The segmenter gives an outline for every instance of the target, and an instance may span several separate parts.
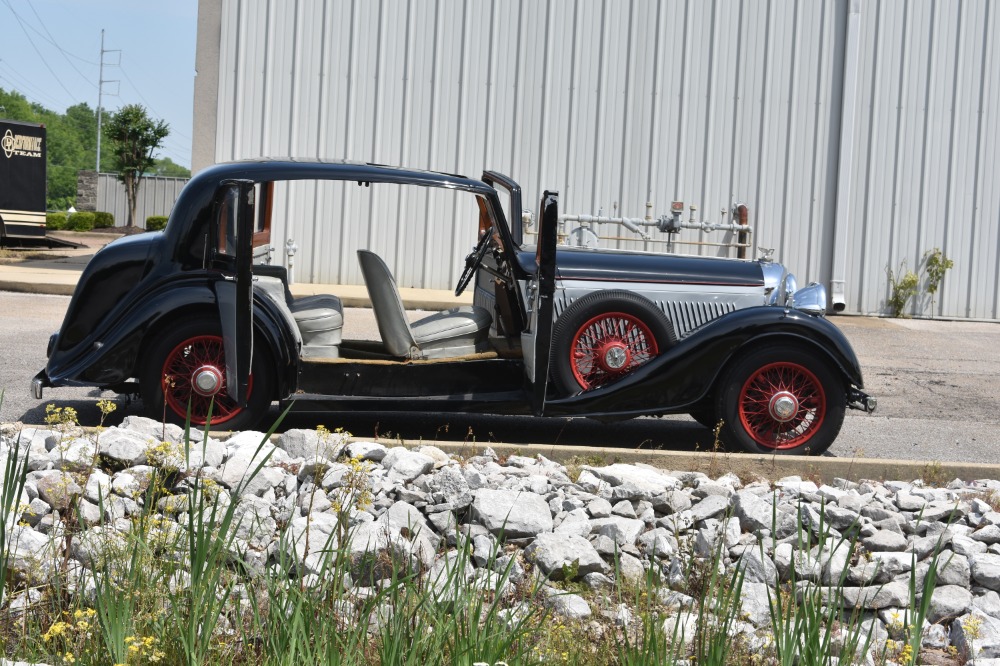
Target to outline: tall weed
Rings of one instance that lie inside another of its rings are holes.
[[[798,549],[793,553],[788,587],[768,592],[768,601],[777,662],[780,666],[821,666],[831,663],[831,654],[840,653],[839,664],[843,666],[861,662],[862,656],[871,648],[872,628],[865,629],[862,621],[864,617],[860,608],[846,607],[842,593],[850,570],[846,565],[829,586],[823,586],[810,579],[827,577],[831,561],[840,549],[846,548],[846,553],[840,556],[847,562],[852,561],[856,548],[856,537],[830,537],[821,504],[818,525],[807,525],[812,519],[804,519],[804,511],[800,504],[797,525]],[[815,573],[799,586],[796,559],[806,557],[806,563]],[[772,516],[773,525],[777,525],[776,509]],[[809,554],[813,549],[817,553],[814,558]],[[856,531],[850,528],[845,532],[852,534]],[[840,642],[835,651],[835,638]]]
[[[9,541],[12,537],[12,532],[22,511],[22,495],[26,479],[28,462],[28,450],[22,450],[19,433],[17,433],[10,448],[6,453],[5,462],[2,469],[3,477],[0,486],[0,608],[3,608],[7,585],[10,553]],[[0,389],[0,407],[2,407],[4,392]]]

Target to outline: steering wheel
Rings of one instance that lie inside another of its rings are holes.
[[[480,240],[471,253],[468,254],[465,259],[465,267],[459,279],[454,293],[456,297],[461,295],[467,287],[473,276],[485,257],[488,251],[492,237],[492,228],[485,230]]]

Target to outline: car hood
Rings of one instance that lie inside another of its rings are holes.
[[[764,287],[763,271],[760,263],[756,261],[604,249],[594,249],[560,246],[557,251],[557,279],[570,281],[577,280],[620,282],[664,283],[722,286]],[[518,254],[518,262],[524,271],[532,275],[535,271],[535,256],[534,247],[526,246]]]

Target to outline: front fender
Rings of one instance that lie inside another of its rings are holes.
[[[708,396],[727,365],[746,347],[772,341],[804,345],[822,355],[843,377],[846,391],[852,386],[863,388],[862,374],[857,357],[843,333],[826,319],[783,308],[761,306],[738,310],[718,318],[694,331],[669,350],[613,384],[571,396],[547,401],[545,415],[554,416],[581,414],[589,416],[631,416],[654,413],[684,412]]]

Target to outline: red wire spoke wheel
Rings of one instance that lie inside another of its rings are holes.
[[[559,316],[553,326],[550,371],[555,386],[560,395],[570,395],[609,384],[619,379],[673,346],[676,340],[672,324],[655,304],[639,294],[622,290],[605,290],[590,293],[573,302]]]
[[[795,363],[779,363],[767,364],[748,378],[742,388],[739,398],[739,410],[741,422],[749,435],[762,446],[777,449],[787,449],[796,447],[805,442],[819,430],[825,417],[826,403],[825,391],[816,376],[806,368]]]
[[[213,424],[222,424],[236,417],[243,410],[228,394],[223,339],[218,335],[200,335],[181,342],[168,355],[163,364],[163,391],[168,407],[178,414],[186,415],[190,400],[191,424],[203,425],[207,422],[210,406],[212,412],[211,419]],[[248,389],[248,397],[252,392],[253,378],[251,374]]]
[[[623,312],[612,312],[594,317],[583,324],[573,337],[570,362],[574,376],[581,387],[585,390],[601,386],[648,362],[659,353],[658,345],[648,326],[636,317]]]
[[[234,430],[252,428],[258,425],[268,410],[275,395],[274,369],[267,349],[263,345],[255,348],[250,370],[246,406],[242,407],[230,398],[227,387],[225,351],[220,322],[202,317],[180,320],[158,337],[150,341],[140,357],[147,360],[139,375],[140,393],[146,415],[157,420],[163,419],[182,426],[186,421],[190,404],[191,425],[206,426],[211,405],[211,424]]]
[[[804,454],[819,454],[827,450],[838,434],[846,411],[847,387],[843,378],[830,365],[820,351],[790,344],[770,343],[755,349],[737,352],[730,367],[716,386],[715,412],[723,422],[719,437],[727,444],[734,444],[751,453]]]

